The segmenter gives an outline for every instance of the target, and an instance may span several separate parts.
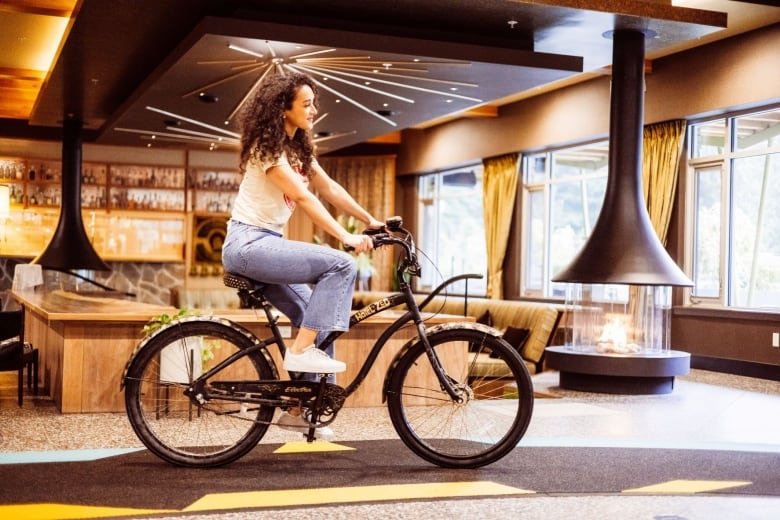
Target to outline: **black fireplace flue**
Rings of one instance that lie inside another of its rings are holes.
[[[75,270],[110,271],[111,269],[100,257],[88,239],[84,225],[81,211],[82,129],[82,121],[75,117],[66,117],[63,123],[62,162],[62,203],[57,227],[51,240],[44,250],[32,263],[40,264],[44,269],[55,270],[79,276]]]

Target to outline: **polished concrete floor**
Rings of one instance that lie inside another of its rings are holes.
[[[718,450],[780,454],[780,382],[771,381],[693,370],[690,375],[678,378],[672,394],[653,396],[624,396],[567,391],[559,388],[557,372],[545,372],[534,377],[534,386],[538,394],[533,419],[522,444],[526,446],[595,447]],[[419,518],[628,519],[670,520],[717,519],[780,519],[780,497],[679,491],[643,495],[537,494],[499,498],[413,500],[373,503],[176,516],[171,518],[243,519],[268,518]],[[0,375],[0,464],[19,457],[43,457],[54,451],[59,458],[78,450],[140,447],[123,414],[59,414],[49,398],[25,395],[24,407],[16,407],[15,379],[8,373]],[[384,408],[346,409],[333,425],[337,433],[333,441],[397,439]],[[297,434],[272,428],[262,442],[274,443],[298,440]]]

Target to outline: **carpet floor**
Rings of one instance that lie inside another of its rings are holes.
[[[59,503],[60,518],[67,518],[61,506],[86,506],[76,517],[108,517],[141,513],[203,511],[323,504],[403,500],[414,496],[443,497],[542,494],[546,495],[599,494],[688,494],[780,496],[780,453],[768,453],[637,448],[519,447],[498,463],[476,470],[450,470],[427,464],[412,453],[398,440],[317,443],[335,451],[297,451],[294,446],[306,443],[291,443],[289,452],[279,451],[283,444],[262,444],[241,460],[222,468],[199,470],[170,466],[143,449],[92,460],[57,462],[20,461],[0,465],[0,518],[46,518],[37,506]]]

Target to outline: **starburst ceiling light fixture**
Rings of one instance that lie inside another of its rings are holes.
[[[224,118],[224,126],[230,125],[243,106],[268,77],[274,74],[284,75],[291,71],[308,74],[319,88],[333,96],[336,103],[343,101],[352,105],[363,113],[380,120],[393,128],[398,124],[390,118],[396,111],[387,109],[377,110],[356,98],[355,93],[369,93],[382,99],[379,105],[387,107],[389,102],[415,104],[414,92],[443,97],[447,103],[457,99],[480,104],[482,99],[458,93],[460,88],[478,88],[476,83],[429,77],[429,66],[444,67],[468,67],[472,63],[463,61],[383,58],[375,59],[368,55],[337,56],[338,48],[324,48],[283,57],[277,52],[272,41],[261,42],[267,50],[261,52],[233,43],[228,44],[226,48],[249,58],[206,60],[197,61],[197,65],[213,67],[230,67],[230,73],[189,90],[181,95],[182,99],[196,97],[201,100],[206,96],[215,97],[209,92],[218,86],[253,75],[257,76],[243,95]],[[127,128],[114,128],[118,131],[143,134],[147,140],[154,134],[156,139],[209,142],[213,149],[219,144],[233,146],[239,145],[240,135],[223,128],[152,106],[146,106],[146,109],[199,127],[201,131],[188,130],[177,125],[166,125],[167,133]],[[357,134],[353,131],[315,133],[314,141],[318,143]],[[315,126],[329,115],[326,111],[314,122]],[[424,86],[441,85],[444,90]]]

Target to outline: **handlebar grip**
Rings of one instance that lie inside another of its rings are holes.
[[[375,249],[382,246],[386,244],[386,239],[391,236],[383,230],[377,230],[377,232],[372,234],[366,233],[362,233],[371,237]],[[350,252],[354,251],[353,247],[347,245],[343,245],[345,251]]]

